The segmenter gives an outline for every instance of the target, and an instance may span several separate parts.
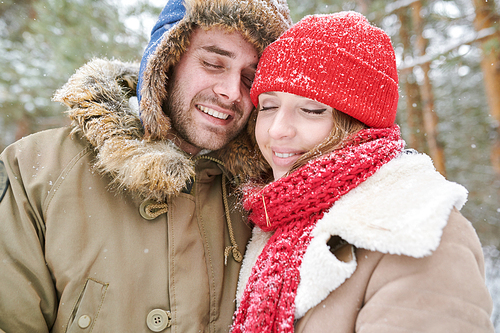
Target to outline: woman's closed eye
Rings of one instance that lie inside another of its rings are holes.
[[[318,109],[311,109],[301,108],[302,111],[310,114],[320,114],[324,113],[327,109],[326,108]]]
[[[274,110],[278,108],[279,107],[273,106],[260,106],[262,107],[258,110],[261,111]]]

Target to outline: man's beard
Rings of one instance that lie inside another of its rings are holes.
[[[200,149],[217,150],[223,147],[238,135],[242,128],[226,127],[218,128],[214,127],[199,129],[194,121],[193,113],[195,109],[195,105],[203,101],[228,109],[233,111],[236,117],[242,117],[243,112],[238,106],[233,104],[229,105],[224,105],[215,97],[204,97],[199,93],[193,98],[190,105],[184,105],[181,98],[182,94],[177,84],[173,82],[169,87],[170,93],[164,106],[165,106],[164,112],[171,118],[171,125],[177,136],[184,141],[195,147]]]

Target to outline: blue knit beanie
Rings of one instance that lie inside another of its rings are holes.
[[[151,38],[145,50],[141,61],[138,82],[136,90],[137,92],[137,98],[140,105],[141,96],[140,92],[142,85],[143,77],[143,73],[146,67],[149,57],[156,49],[165,35],[165,33],[173,27],[184,17],[186,10],[182,0],[169,0],[160,14],[157,22],[151,32]]]

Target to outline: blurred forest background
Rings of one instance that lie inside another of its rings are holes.
[[[484,248],[487,267],[487,281],[495,303],[493,317],[496,327],[500,329],[500,26],[499,0],[433,0],[423,1],[401,0],[395,1],[375,0],[338,1],[334,0],[288,0],[294,22],[306,15],[351,10],[361,12],[374,24],[389,33],[396,51],[400,80],[400,97],[397,121],[401,127],[408,146],[431,155],[437,169],[450,180],[463,184],[469,191],[469,200],[461,212],[474,224]],[[94,57],[118,58],[129,61],[139,61],[149,38],[149,33],[166,1],[130,0],[0,0],[0,151],[16,140],[33,132],[68,124],[63,107],[51,100],[54,91],[66,82],[76,69]]]

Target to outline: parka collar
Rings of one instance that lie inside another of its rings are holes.
[[[61,89],[56,92],[54,100],[64,103],[71,108],[67,111],[72,122],[73,134],[78,133],[89,142],[96,154],[93,167],[103,174],[110,176],[112,180],[111,187],[118,189],[125,189],[138,197],[164,202],[169,195],[178,195],[187,183],[194,175],[194,164],[191,158],[169,141],[143,141],[144,131],[141,122],[132,105],[137,102],[134,96],[137,82],[138,65],[114,60],[95,59],[79,69]]]
[[[67,112],[72,122],[73,134],[77,133],[87,140],[96,154],[93,167],[101,173],[109,176],[112,181],[111,186],[116,189],[126,189],[138,197],[163,202],[170,195],[178,195],[194,175],[194,159],[167,140],[152,141],[143,139],[144,131],[141,121],[137,113],[137,100],[135,96],[138,74],[138,64],[104,59],[94,59],[77,70],[77,71],[62,88],[55,93],[53,100],[66,104],[69,108]],[[251,175],[264,168],[262,159],[255,158],[257,153],[255,144],[250,138],[250,132],[254,128],[249,128],[221,150],[211,152],[207,155],[218,161],[228,178],[237,183],[239,174]]]

